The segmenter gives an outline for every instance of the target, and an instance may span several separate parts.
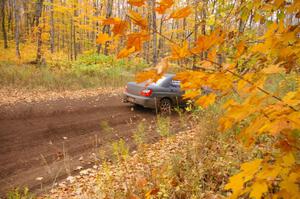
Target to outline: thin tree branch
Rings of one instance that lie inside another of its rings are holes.
[[[224,72],[227,72],[235,76],[251,85],[251,86],[255,86],[256,90],[257,89],[263,93],[283,103],[288,107],[294,111],[298,111],[296,108],[290,105],[285,103],[281,98],[262,88],[258,86],[256,86],[255,85],[255,83],[249,80],[244,78],[244,77],[237,73],[228,69],[225,69]],[[178,45],[176,42],[166,36],[162,34],[158,31],[152,28],[151,28],[153,32],[157,33],[157,34],[165,39],[171,43]],[[223,65],[211,60],[205,59],[204,60],[216,65],[220,67],[221,68],[223,68]],[[195,56],[199,57],[201,56],[197,54],[192,52],[189,50],[190,53]],[[134,19],[127,15],[130,19],[134,20]]]

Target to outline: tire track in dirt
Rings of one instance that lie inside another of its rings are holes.
[[[4,195],[8,190],[17,187],[27,186],[36,193],[44,191],[50,188],[54,183],[67,176],[73,174],[78,166],[87,167],[92,166],[95,162],[111,157],[111,143],[123,137],[133,149],[132,134],[137,124],[143,120],[148,124],[148,132],[152,131],[155,125],[155,112],[151,110],[138,107],[134,107],[134,112],[130,106],[122,103],[119,95],[110,96],[104,95],[88,97],[80,99],[60,99],[53,101],[34,103],[19,103],[13,106],[0,108],[0,197]],[[114,131],[109,133],[101,127],[100,122],[106,121]],[[147,136],[150,143],[158,139],[158,135],[150,132]],[[40,182],[36,180],[37,177],[44,177]]]

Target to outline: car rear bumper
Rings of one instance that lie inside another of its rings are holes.
[[[140,96],[135,95],[125,92],[123,94],[123,102],[128,103],[136,104],[149,108],[155,108],[156,106],[156,99],[154,98],[152,98]]]

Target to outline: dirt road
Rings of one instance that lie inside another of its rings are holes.
[[[28,186],[33,192],[38,193],[48,189],[61,179],[73,174],[81,168],[91,167],[96,163],[102,159],[111,157],[111,148],[112,142],[121,138],[127,141],[131,147],[135,147],[132,140],[132,133],[136,128],[137,124],[143,120],[147,124],[148,132],[147,136],[149,142],[153,141],[158,138],[157,134],[153,133],[155,124],[155,112],[150,110],[136,107],[132,107],[121,102],[121,96],[116,95],[101,95],[76,99],[58,99],[54,101],[50,101],[30,103],[24,103],[20,102],[12,106],[0,108],[0,197],[4,195],[10,188],[17,187]]]

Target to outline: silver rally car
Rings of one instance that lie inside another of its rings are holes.
[[[162,112],[170,112],[173,106],[178,106],[184,104],[182,97],[184,92],[180,90],[180,81],[173,79],[175,75],[173,74],[166,74],[155,83],[150,83],[150,84],[146,82],[142,83],[130,82],[128,83],[124,92],[124,96],[123,101],[127,103],[137,104],[143,106],[147,108],[153,108],[158,110]]]

